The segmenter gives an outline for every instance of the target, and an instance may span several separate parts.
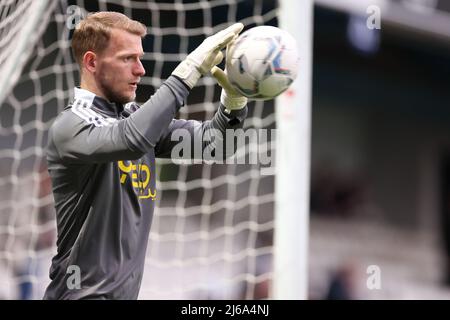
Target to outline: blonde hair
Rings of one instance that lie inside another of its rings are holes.
[[[143,37],[145,36],[147,30],[145,25],[129,18],[125,15],[117,12],[98,12],[96,13],[91,13],[77,25],[72,38],[72,48],[73,54],[78,64],[81,66],[82,64],[83,55],[88,51],[92,51],[100,54],[108,45],[111,36],[111,32],[113,28],[124,30],[133,34]]]

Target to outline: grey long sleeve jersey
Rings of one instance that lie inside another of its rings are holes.
[[[169,157],[175,142],[171,138],[171,134],[178,128],[189,130],[191,139],[202,139],[202,133],[211,128],[224,132],[228,129],[241,128],[247,113],[247,108],[227,114],[222,104],[211,121],[173,120],[176,113],[183,104],[190,91],[179,79],[171,76],[151,98],[139,108],[136,104],[128,104],[125,108],[120,105],[110,103],[86,90],[76,89],[74,101],[58,116],[50,128],[47,152],[48,167],[51,178],[57,218],[57,253],[53,258],[50,273],[51,280],[43,299],[137,299],[140,287],[147,245],[157,192],[155,188],[155,157]]]

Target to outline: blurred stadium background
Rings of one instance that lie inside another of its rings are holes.
[[[314,5],[314,33],[312,98],[308,299],[450,299],[450,91],[450,2],[443,0],[387,0],[383,1],[315,0]],[[40,299],[47,283],[50,260],[55,248],[55,224],[51,192],[45,165],[46,133],[53,119],[67,103],[78,76],[69,51],[70,29],[67,24],[75,12],[68,9],[83,8],[82,12],[116,9],[149,26],[149,35],[144,40],[146,77],[138,90],[137,101],[142,102],[149,98],[182,58],[204,39],[205,35],[232,21],[243,21],[247,28],[258,25],[278,25],[278,2],[273,0],[183,1],[70,1],[50,1],[33,33],[38,35],[23,66],[15,60],[18,78],[11,77],[12,85],[1,80],[0,138],[0,299]],[[270,299],[273,276],[274,176],[261,176],[258,165],[176,165],[159,161],[158,204],[150,237],[148,258],[140,298],[181,298]],[[211,78],[205,78],[189,97],[188,107],[179,114],[181,118],[207,119],[215,112],[220,91]],[[24,14],[8,19],[10,11],[27,12],[21,1],[0,0],[0,70],[7,69],[8,48]],[[251,103],[247,128],[276,128],[273,102]],[[366,10],[372,4],[381,9],[381,29],[367,29],[366,22],[370,15]],[[381,288],[370,290],[367,286],[368,266],[377,266],[381,272]]]

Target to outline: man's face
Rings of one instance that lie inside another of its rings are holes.
[[[134,100],[136,96],[136,89],[141,77],[146,73],[140,60],[143,55],[143,50],[141,41],[141,37],[120,29],[112,29],[111,36],[108,46],[102,53],[97,56],[97,64],[96,71],[94,75],[98,87],[109,101],[124,104]]]

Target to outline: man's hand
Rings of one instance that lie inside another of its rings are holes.
[[[192,89],[201,76],[209,72],[213,66],[217,65],[222,61],[223,57],[221,50],[227,46],[241,31],[244,26],[242,23],[237,23],[205,39],[200,46],[196,48],[193,52],[188,55],[186,59],[179,64],[172,73],[174,75],[181,79]]]
[[[228,79],[226,72],[225,72],[216,66],[214,66],[211,71],[211,73],[216,79],[220,86],[223,88],[221,94],[220,101],[225,107],[228,112],[235,110],[239,110],[245,107],[247,103],[248,99],[247,97],[241,95],[238,91],[233,88]]]
[[[225,70],[225,72],[216,66],[211,69],[211,74],[215,77],[217,81],[222,88],[221,97],[221,102],[225,107],[228,112],[235,110],[239,110],[245,107],[247,103],[248,99],[237,91],[230,83]],[[227,46],[226,55],[226,59],[230,58],[228,57],[234,42],[234,38]]]

